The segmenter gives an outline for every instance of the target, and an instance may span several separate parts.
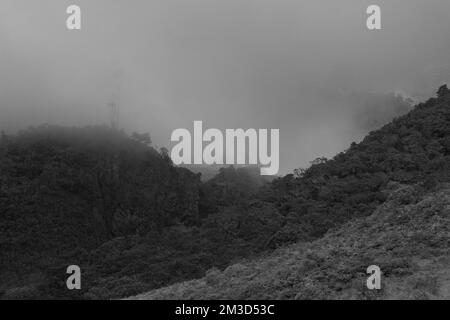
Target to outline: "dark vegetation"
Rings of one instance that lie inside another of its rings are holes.
[[[428,191],[450,180],[450,96],[447,87],[441,87],[437,97],[418,105],[408,114],[371,133],[359,144],[353,143],[348,150],[331,159],[316,159],[308,170],[301,170],[268,183],[259,178],[256,170],[241,168],[223,168],[216,177],[202,184],[199,175],[173,165],[165,149],[157,151],[152,148],[150,136],[143,134],[134,134],[130,137],[121,132],[104,127],[68,128],[45,126],[30,129],[13,136],[2,134],[0,145],[0,298],[114,298],[128,296],[182,281],[201,277],[212,267],[222,269],[237,261],[294,242],[308,242],[322,237],[327,231],[353,219],[368,216],[387,199],[385,189],[389,182],[416,185]],[[65,286],[66,266],[78,264],[83,272],[82,291],[68,291]]]
[[[404,185],[393,182],[388,184],[385,192],[388,200],[378,207],[370,216],[353,219],[339,227],[331,229],[322,238],[309,242],[300,242],[277,249],[272,252],[257,258],[241,261],[222,270],[210,269],[203,278],[178,283],[141,294],[129,299],[184,299],[188,300],[217,299],[243,300],[274,299],[414,299],[450,299],[450,184],[444,182],[438,189],[430,192],[418,185]],[[378,265],[382,270],[381,290],[368,290],[366,286],[367,277],[366,268],[371,265]]]

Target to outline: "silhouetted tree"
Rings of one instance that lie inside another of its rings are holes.
[[[438,89],[437,93],[438,97],[442,97],[448,95],[450,92],[450,91],[445,83],[444,85],[443,85]]]
[[[131,138],[139,142],[149,146],[151,145],[152,141],[149,133],[142,133],[142,134],[135,132],[133,132],[131,136]]]

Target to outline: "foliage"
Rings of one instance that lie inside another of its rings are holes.
[[[247,299],[251,300],[260,299],[449,299],[450,254],[450,193],[449,184],[441,186],[438,191],[428,193],[420,186],[407,186],[391,183],[388,193],[388,201],[381,205],[371,216],[355,219],[339,228],[333,229],[322,238],[309,243],[298,243],[275,251],[263,257],[230,266],[221,272],[216,269],[210,270],[204,278],[180,283],[133,297],[130,299]],[[381,290],[367,290],[366,283],[368,276],[366,270],[369,265],[378,265],[382,272]]]
[[[267,255],[270,251],[297,242],[300,249],[312,241],[317,244],[324,235],[342,225],[366,219],[389,201],[391,187],[399,183],[407,186],[395,192],[398,206],[414,202],[424,190],[431,192],[450,179],[450,94],[441,87],[438,96],[416,106],[414,110],[371,133],[360,144],[352,143],[348,150],[329,160],[323,158],[315,159],[310,167],[268,182],[254,173],[257,168],[222,168],[217,176],[203,183],[198,174],[173,165],[165,148],[159,152],[152,148],[149,134],[128,136],[122,132],[103,127],[69,128],[42,126],[11,135],[3,133],[0,138],[0,298],[57,298],[90,299],[123,297],[204,276],[209,269],[208,283],[220,282],[222,270],[240,260]],[[80,265],[83,273],[83,290],[75,292],[68,291],[65,286],[66,268],[72,264]],[[304,270],[327,266],[318,248],[311,244],[311,253],[301,257]],[[308,291],[298,297],[320,297],[332,289],[301,282]],[[254,298],[265,292],[264,283],[254,283],[247,289]],[[433,241],[437,240],[426,233],[414,232],[417,241]],[[391,270],[407,270],[402,259]],[[278,280],[280,293],[290,282]],[[407,221],[408,217],[403,215],[393,225]],[[286,272],[280,279],[297,276]],[[239,273],[247,274],[248,269],[239,267]],[[282,296],[294,298],[293,293],[288,291]],[[398,240],[392,233],[387,241]]]

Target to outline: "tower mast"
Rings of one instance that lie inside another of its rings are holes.
[[[114,88],[113,93],[110,100],[107,105],[109,109],[110,117],[110,125],[112,129],[120,129],[120,122],[119,124],[120,117],[121,87],[123,74],[122,70],[119,70],[114,73],[113,78],[114,83],[113,84]]]

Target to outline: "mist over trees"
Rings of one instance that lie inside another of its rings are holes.
[[[317,158],[310,167],[268,182],[257,174],[257,168],[222,168],[215,177],[204,182],[188,169],[174,166],[164,148],[159,152],[150,146],[150,136],[137,134],[129,136],[120,131],[98,126],[84,128],[43,126],[26,130],[14,135],[2,133],[0,142],[0,293],[2,298],[115,298],[128,296],[181,281],[200,277],[213,267],[221,269],[238,260],[264,254],[276,248],[295,242],[308,242],[321,237],[329,230],[358,217],[368,216],[387,199],[385,188],[389,183],[418,184],[429,191],[450,180],[450,95],[447,87],[440,87],[438,96],[416,106],[413,111],[372,132],[359,144],[353,143],[348,150],[331,159]],[[65,268],[72,263],[79,264],[83,272],[83,290],[70,293],[65,287]]]
[[[349,96],[348,102],[359,106],[354,116],[355,121],[365,132],[369,132],[373,130],[377,129],[386,124],[395,118],[403,115],[410,111],[413,107],[414,101],[410,98],[404,97],[398,94],[392,93],[388,94],[362,93],[354,93]]]

